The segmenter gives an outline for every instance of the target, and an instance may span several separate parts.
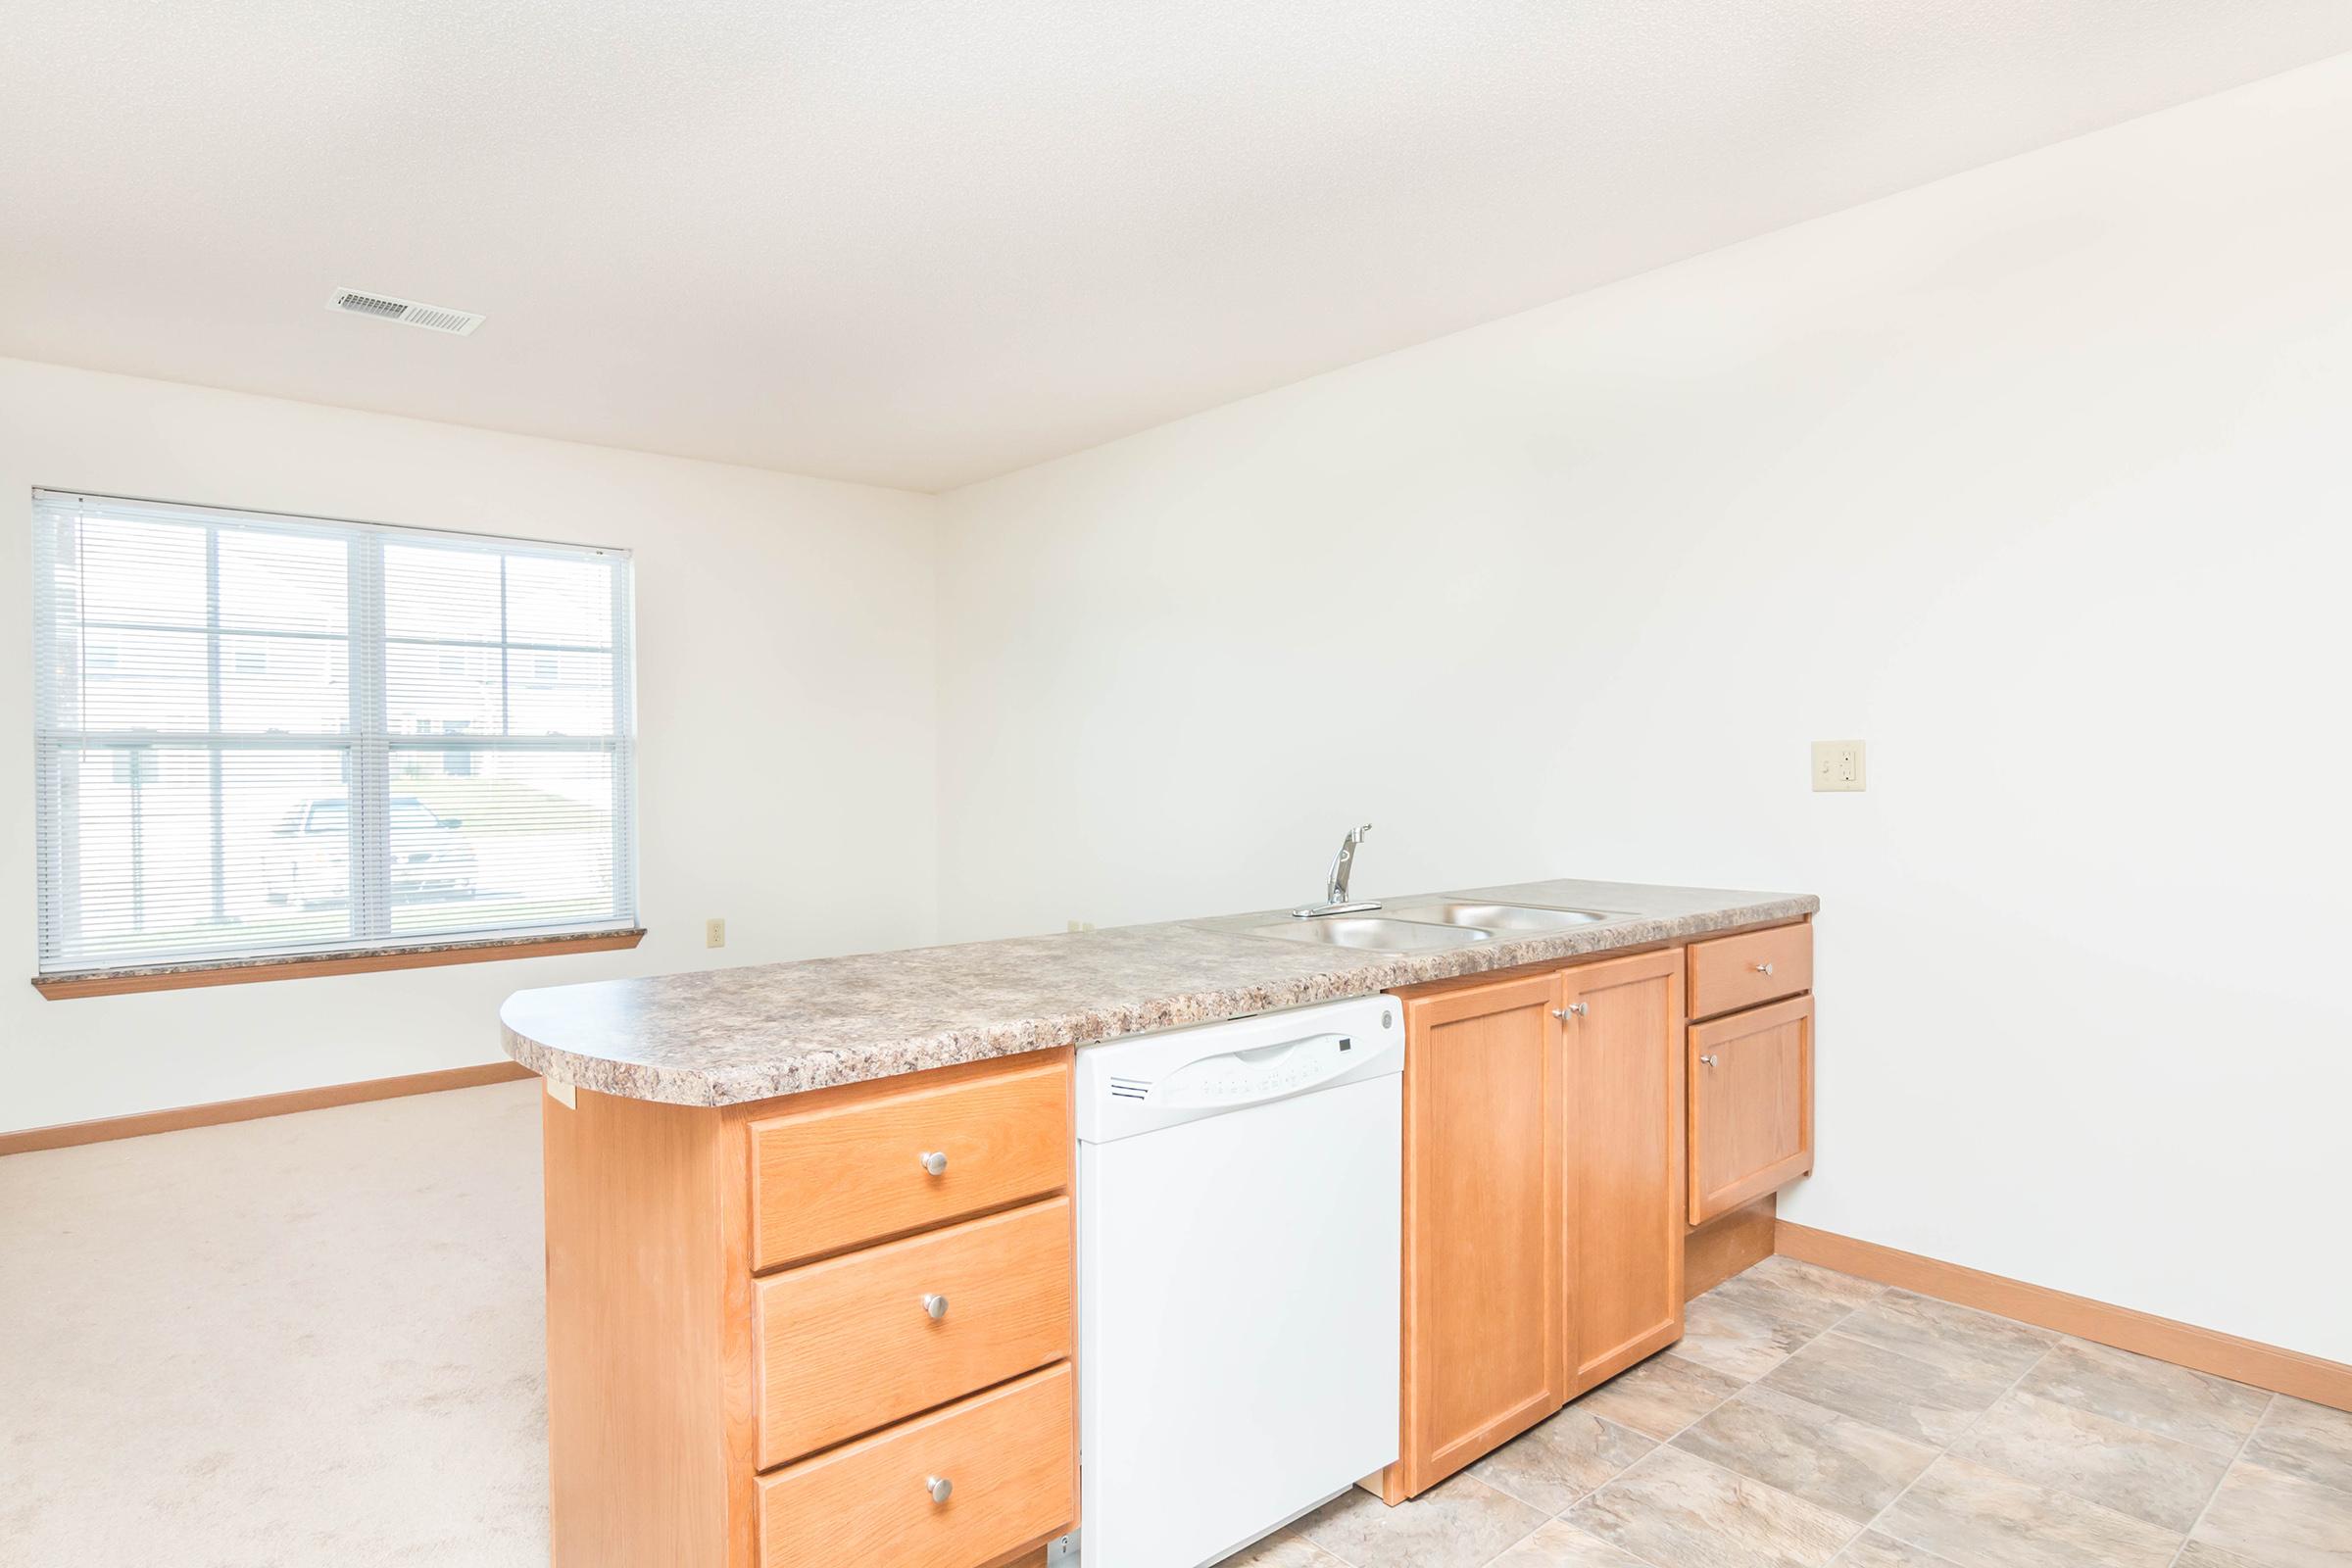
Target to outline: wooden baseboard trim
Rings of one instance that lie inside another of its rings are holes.
[[[1687,1231],[1684,1298],[1690,1301],[1777,1251],[1776,1195],[1770,1194]]]
[[[248,1098],[0,1134],[0,1156],[232,1122],[380,1100],[514,1081],[535,1075],[517,1062],[502,1061]]]
[[[1803,1261],[2310,1401],[2352,1412],[2352,1366],[1839,1235],[1779,1219],[1776,1230],[1778,1252]]]

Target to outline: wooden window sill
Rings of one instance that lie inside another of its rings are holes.
[[[558,955],[623,950],[637,947],[647,932],[641,928],[573,935],[497,939],[403,949],[329,952],[293,956],[35,976],[31,983],[46,999],[58,1000],[460,964]]]

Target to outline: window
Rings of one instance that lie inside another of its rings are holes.
[[[39,964],[43,976],[625,930],[635,927],[629,556],[621,552],[39,491],[34,496]]]

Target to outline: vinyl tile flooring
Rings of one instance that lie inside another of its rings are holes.
[[[2352,1415],[1775,1256],[1690,1304],[1687,1337],[1416,1499],[1393,1509],[1358,1489],[1227,1561],[1225,1568],[2352,1568]]]

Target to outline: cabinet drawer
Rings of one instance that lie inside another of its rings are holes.
[[[1063,1189],[1071,1157],[1070,1070],[1066,1055],[1048,1061],[925,1084],[918,1076],[900,1091],[753,1121],[750,1128],[753,1198],[753,1267],[764,1270],[936,1225]]]
[[[1690,1133],[1690,1219],[1694,1226],[1736,1208],[1810,1171],[1813,1163],[1813,999],[1808,996],[1782,1001],[1689,1028]]]
[[[1070,1355],[1073,1278],[1071,1200],[1057,1198],[770,1276],[754,1287],[760,1413],[759,1467],[762,1470]],[[927,1298],[941,1298],[941,1316],[932,1318]]]
[[[1074,1519],[1076,1487],[1071,1369],[1067,1361],[760,1479],[759,1486],[760,1568],[832,1568],[841,1564],[889,1564],[893,1568],[973,1568],[1066,1527]],[[946,1501],[934,1501],[930,1488],[935,1478],[951,1484]]]
[[[1810,924],[1794,924],[1691,944],[1689,950],[1689,1016],[1703,1018],[1812,990],[1812,933]]]

